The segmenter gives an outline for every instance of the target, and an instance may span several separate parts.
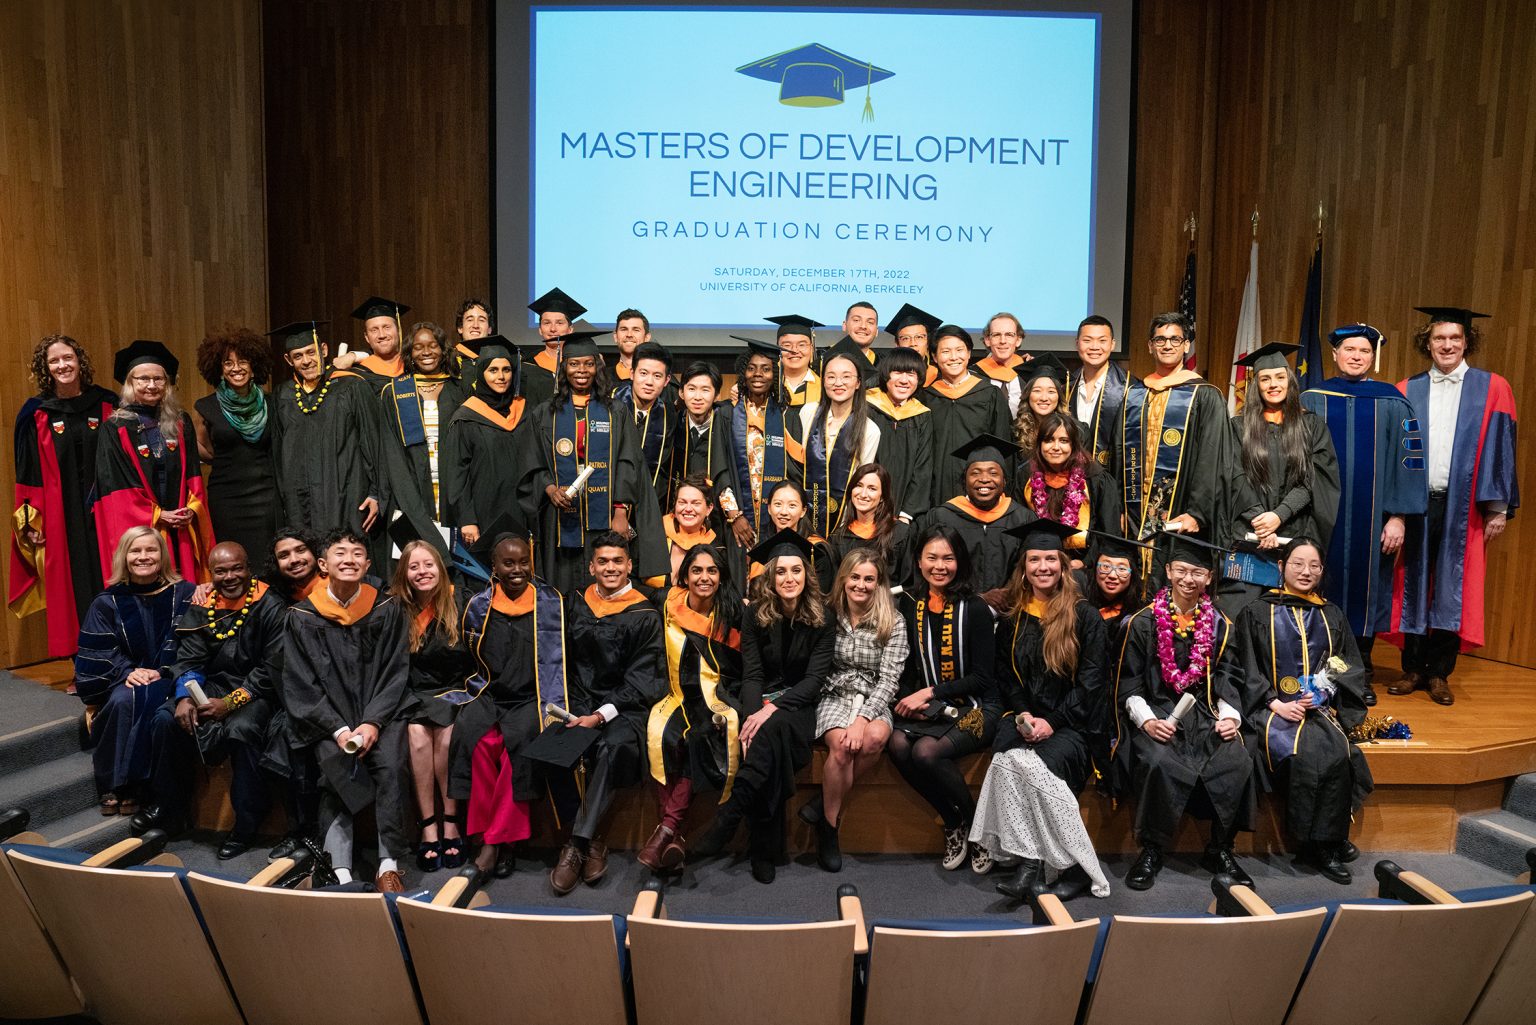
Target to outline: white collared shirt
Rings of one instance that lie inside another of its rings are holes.
[[[1430,371],[1428,422],[1424,432],[1427,449],[1427,482],[1429,491],[1444,491],[1448,489],[1462,387],[1468,366],[1463,359],[1449,374],[1444,374],[1432,367]]]
[[[1096,405],[1108,376],[1107,369],[1096,381],[1091,383],[1083,379],[1079,380],[1074,394],[1075,412],[1076,418],[1082,423],[1091,423]]]

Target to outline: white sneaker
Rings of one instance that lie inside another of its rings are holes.
[[[946,870],[952,871],[960,868],[966,862],[967,852],[966,830],[962,826],[951,829],[944,829],[944,854],[941,866]]]
[[[990,872],[995,865],[988,850],[982,845],[973,843],[970,848],[970,864],[972,872],[979,875],[984,875]]]

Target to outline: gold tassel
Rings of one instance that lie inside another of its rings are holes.
[[[872,122],[874,119],[870,91],[872,83],[872,65],[866,65],[867,71],[866,94],[865,102],[861,118],[861,122]]]

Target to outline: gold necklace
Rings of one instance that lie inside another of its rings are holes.
[[[227,631],[223,632],[217,631],[216,624],[217,599],[213,600],[208,607],[208,614],[209,628],[216,640],[223,641],[233,637],[243,625],[256,594],[256,583],[254,579],[249,586],[245,601],[238,611],[233,626]]]

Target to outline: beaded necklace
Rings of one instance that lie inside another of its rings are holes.
[[[256,593],[256,583],[254,579],[249,586],[245,600],[237,613],[232,628],[222,633],[216,627],[217,600],[211,601],[208,607],[208,624],[214,638],[219,641],[224,641],[232,637],[240,630],[255,599]]]
[[[320,408],[332,383],[332,378],[328,377],[315,396],[313,404],[309,406],[305,406],[305,394],[299,381],[295,378],[294,387],[296,404],[300,412],[305,415],[310,415]]]

